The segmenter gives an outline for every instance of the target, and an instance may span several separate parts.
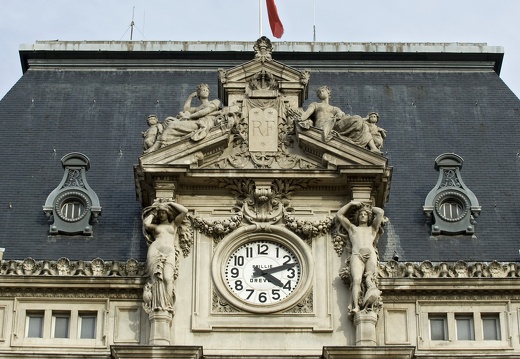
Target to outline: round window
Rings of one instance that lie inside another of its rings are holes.
[[[89,211],[90,207],[90,200],[85,194],[78,191],[69,191],[64,193],[60,196],[56,198],[55,205],[55,212],[58,216],[58,217],[67,222],[76,222],[80,220],[86,216]]]
[[[71,221],[73,221],[77,220],[83,216],[85,214],[86,208],[84,204],[78,200],[72,199],[73,200],[68,200],[63,203],[61,207],[60,211],[63,217]]]
[[[469,201],[466,196],[461,193],[454,191],[447,191],[438,195],[435,201],[435,209],[438,215],[444,220],[450,222],[456,222],[461,220],[465,217],[468,212],[470,206]]]

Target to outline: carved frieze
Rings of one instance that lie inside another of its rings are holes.
[[[379,277],[382,278],[515,278],[520,277],[520,263],[503,263],[495,261],[491,262],[474,262],[470,263],[462,261],[452,262],[432,262],[428,261],[420,262],[404,262],[388,261],[379,265]]]
[[[105,261],[99,258],[89,261],[78,260],[72,261],[64,257],[55,261],[47,260],[35,260],[32,258],[27,258],[23,260],[6,260],[1,262],[0,269],[0,275],[17,276],[69,276],[102,277],[140,277],[144,275],[145,271],[145,264],[134,259],[130,259],[125,262],[121,261]]]

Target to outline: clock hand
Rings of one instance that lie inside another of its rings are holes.
[[[263,273],[272,273],[281,271],[292,267],[296,265],[298,263],[289,263],[279,266],[265,269],[261,269],[257,267],[254,267],[254,275],[252,276],[257,277],[263,275]]]
[[[268,273],[263,273],[262,276],[270,282],[280,287],[283,287],[283,283],[278,279],[272,275]]]
[[[263,270],[257,267],[255,267],[253,268],[254,272],[254,275],[252,276],[257,277],[262,276],[267,280],[272,283],[280,287],[283,287],[284,284],[277,278]]]
[[[272,273],[284,270],[292,267],[296,265],[298,263],[288,263],[283,265],[263,270],[264,273]]]

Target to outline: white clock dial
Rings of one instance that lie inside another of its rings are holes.
[[[260,305],[270,305],[282,301],[291,295],[300,282],[301,274],[301,264],[296,255],[285,246],[275,241],[260,240],[243,243],[229,255],[225,267],[225,281],[231,292],[243,301]]]

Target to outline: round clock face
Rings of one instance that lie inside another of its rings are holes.
[[[301,264],[295,253],[281,243],[267,240],[255,240],[243,244],[233,250],[227,259],[224,272],[225,281],[231,292],[243,301],[258,305],[271,305],[282,301],[291,295],[300,282],[301,276]]]

